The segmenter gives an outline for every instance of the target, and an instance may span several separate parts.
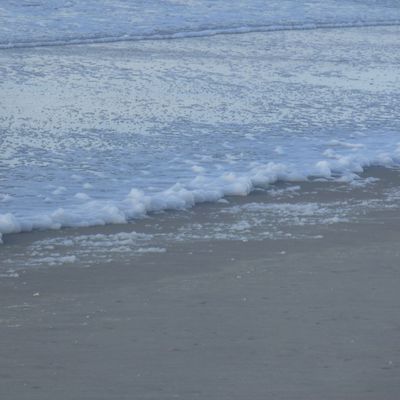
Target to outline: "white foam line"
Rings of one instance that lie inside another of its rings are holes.
[[[151,212],[174,209],[179,210],[191,208],[196,204],[204,202],[214,202],[226,196],[238,195],[245,196],[258,187],[266,187],[279,181],[296,182],[305,181],[312,177],[317,177],[330,180],[347,178],[350,182],[358,176],[354,174],[362,172],[365,167],[375,165],[390,167],[399,165],[399,153],[393,158],[386,154],[382,154],[371,160],[363,158],[357,161],[346,157],[340,160],[322,161],[318,162],[306,172],[300,173],[283,164],[271,162],[257,166],[244,174],[226,173],[216,178],[208,179],[200,175],[185,185],[178,183],[161,192],[149,195],[137,189],[133,188],[124,199],[117,201],[90,201],[73,210],[60,208],[54,211],[37,216],[32,220],[23,220],[10,213],[0,214],[0,233],[4,234],[41,229],[59,229],[63,227],[73,227],[96,226],[108,224],[125,223],[136,218],[140,218]],[[341,175],[336,179],[332,173],[341,170]]]

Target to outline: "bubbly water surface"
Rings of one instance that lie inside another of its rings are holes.
[[[245,195],[256,187],[267,187],[278,180],[298,181],[311,178],[338,179],[360,185],[358,174],[366,166],[374,164],[392,166],[399,162],[400,94],[399,64],[400,58],[400,4],[396,1],[238,1],[233,3],[229,1],[32,1],[5,1],[0,4],[0,159],[0,233],[67,226],[83,226],[127,221],[152,211],[186,208],[202,201],[215,201],[226,195]],[[282,31],[171,40],[142,41],[134,39],[205,35],[224,32],[272,30],[286,28]],[[105,41],[101,44],[49,47],[39,47],[44,44],[92,42]],[[108,43],[122,38],[132,39],[128,42]],[[317,27],[337,27],[322,30]]]

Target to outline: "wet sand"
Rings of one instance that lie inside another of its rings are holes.
[[[111,264],[99,262],[87,268],[78,262],[58,267],[25,268],[18,278],[0,279],[0,398],[7,399],[181,399],[365,399],[396,400],[400,391],[400,292],[399,241],[400,213],[397,208],[370,210],[355,221],[324,225],[316,224],[302,227],[303,231],[320,238],[239,241],[231,240],[198,240],[170,243],[165,253],[149,253],[133,259],[121,254]],[[156,217],[171,230],[186,218],[206,220],[211,208],[224,205],[202,205],[188,213],[174,213]],[[364,196],[367,190],[329,191],[327,185],[304,183],[299,196],[315,196],[322,201],[324,196]],[[6,236],[2,251],[10,255],[15,247],[24,246],[42,236],[71,234],[72,230]],[[374,188],[375,196],[389,181],[393,187],[399,182],[398,172],[377,170],[373,173],[382,180]],[[266,193],[230,200],[239,204],[250,201],[270,201]],[[129,230],[127,225],[86,229],[91,232]],[[148,224],[137,223],[135,229],[145,228]]]

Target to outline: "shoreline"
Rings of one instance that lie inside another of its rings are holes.
[[[399,158],[400,101],[397,76],[399,26],[375,28],[264,33],[166,42],[154,41],[0,51],[3,98],[9,99],[0,110],[3,151],[0,202],[11,212],[32,223],[42,209],[37,227],[125,220],[149,210],[193,205],[194,200],[217,199],[222,194],[246,194],[254,183],[266,185],[280,177],[315,177],[306,181],[279,182],[245,196],[227,196],[216,202],[204,202],[182,211],[164,211],[122,224],[5,234],[0,250],[0,398],[10,400],[146,400],[198,399],[221,400],[397,400],[400,390],[399,311],[400,303],[400,168],[366,167],[361,180],[352,180],[365,164],[394,165]],[[153,203],[138,191],[125,198],[130,187],[161,194]],[[12,220],[5,219],[6,230],[22,226]],[[192,187],[183,188],[175,183],[195,182]],[[314,178],[336,176],[337,181]],[[47,211],[59,209],[54,218]],[[178,191],[162,192],[168,186]]]
[[[283,181],[279,180],[271,184],[265,189],[255,187],[250,193],[243,195],[227,195],[215,201],[205,201],[196,203],[192,206],[187,207],[180,209],[170,209],[148,212],[141,217],[130,219],[125,223],[110,223],[88,226],[69,226],[52,229],[36,229],[25,231],[6,233],[2,233],[2,238],[3,244],[17,244],[20,240],[24,243],[30,243],[36,240],[35,237],[42,239],[56,235],[64,236],[70,233],[73,235],[85,234],[106,233],[117,231],[131,231],[132,226],[138,226],[140,230],[149,231],[146,228],[148,221],[157,223],[157,219],[161,216],[161,222],[165,216],[170,216],[179,218],[179,215],[192,212],[205,207],[222,207],[228,203],[238,204],[251,203],[256,196],[261,194],[268,197],[270,192],[283,187],[289,190],[296,187],[305,192],[311,187],[316,186],[320,196],[324,196],[324,189],[327,188],[328,199],[332,198],[331,194],[332,188],[339,188],[339,191],[344,191],[349,193],[349,198],[351,197],[351,193],[355,193],[357,198],[362,198],[361,192],[365,191],[366,195],[365,198],[371,197],[369,192],[364,190],[369,184],[365,179],[380,180],[382,183],[377,183],[379,190],[383,190],[381,186],[387,184],[389,180],[397,179],[397,174],[400,170],[400,166],[385,167],[387,166],[369,166],[364,168],[363,172],[358,174],[360,177],[360,181],[350,182],[341,182],[334,179],[329,179],[317,177],[310,177],[306,180],[298,181]],[[389,186],[394,186],[394,182],[389,182]]]

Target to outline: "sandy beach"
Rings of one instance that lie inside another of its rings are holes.
[[[144,253],[137,257],[126,253],[116,254],[112,261],[86,265],[78,260],[63,265],[20,268],[16,273],[18,277],[1,278],[0,373],[0,398],[5,399],[196,399],[363,399],[396,400],[400,390],[399,367],[400,363],[398,310],[400,305],[399,232],[399,208],[374,206],[346,222],[303,224],[291,228],[296,237],[251,240],[206,239],[169,242],[163,252]],[[45,238],[116,233],[124,231],[149,232],[157,225],[160,230],[177,230],[189,220],[206,225],[214,209],[228,204],[203,204],[186,213],[166,212],[132,224],[70,230],[38,232],[5,236],[1,251],[9,258]],[[398,170],[370,169],[367,174],[378,179],[372,186],[342,190],[340,183],[301,182],[296,199],[286,196],[278,201],[302,203],[316,198],[320,204],[355,199],[387,203],[384,193],[397,188],[400,181]],[[229,206],[277,201],[267,192],[257,192],[246,198],[229,198]],[[70,256],[78,248],[71,246],[64,249]]]
[[[102,0],[72,1],[10,1],[0,5],[0,269],[0,400],[398,400],[400,396],[400,80],[400,7],[395,0],[226,1]]]

